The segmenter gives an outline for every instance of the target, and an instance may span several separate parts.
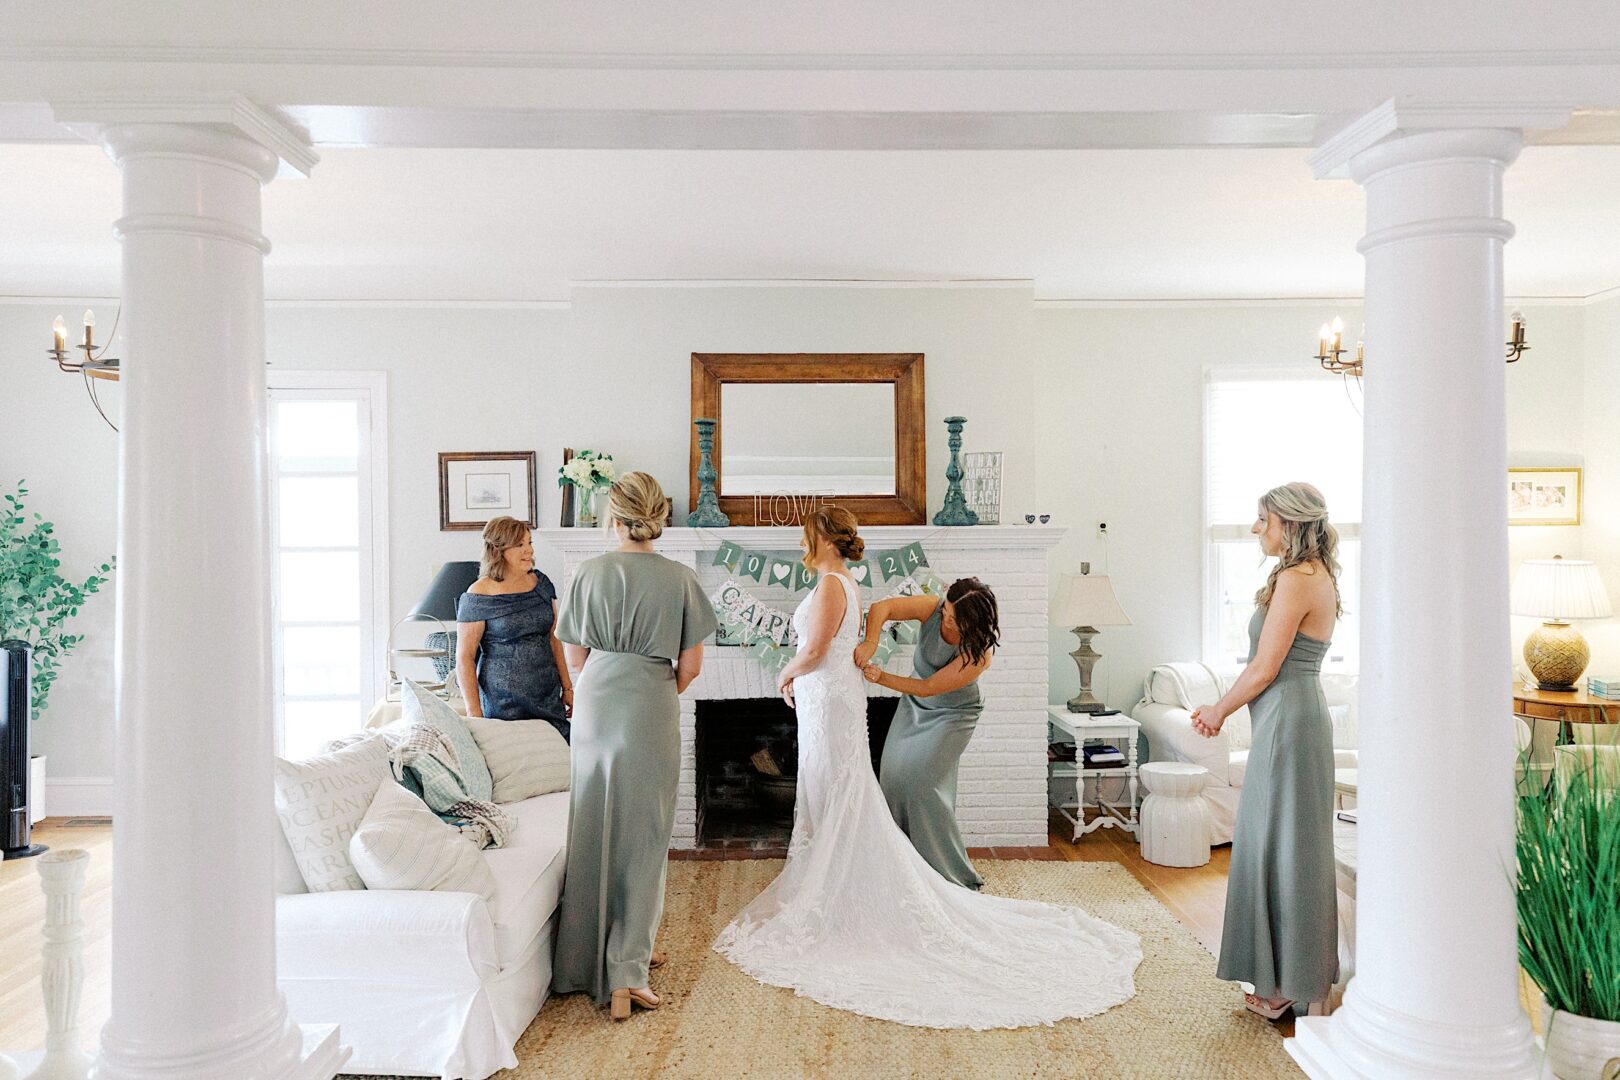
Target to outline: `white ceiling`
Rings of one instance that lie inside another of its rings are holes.
[[[1362,196],[1352,182],[1312,180],[1301,150],[760,151],[325,149],[310,179],[280,179],[266,189],[264,228],[274,247],[266,269],[268,297],[283,299],[566,301],[575,282],[610,280],[872,279],[885,280],[1030,279],[1039,298],[1126,299],[1345,296],[1361,292]],[[0,144],[0,296],[112,295],[118,291],[118,252],[109,227],[118,212],[118,172],[90,146]],[[1528,148],[1506,178],[1506,213],[1519,230],[1506,252],[1507,292],[1515,296],[1583,296],[1620,286],[1620,146],[1546,146]]]

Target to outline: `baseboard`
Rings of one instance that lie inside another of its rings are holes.
[[[46,811],[50,818],[104,816],[111,816],[114,806],[114,780],[110,777],[46,777]]]

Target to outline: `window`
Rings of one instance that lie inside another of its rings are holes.
[[[1340,538],[1340,591],[1345,614],[1337,626],[1326,666],[1330,671],[1357,672],[1359,665],[1360,522],[1362,495],[1362,429],[1358,386],[1315,372],[1295,374],[1222,372],[1210,375],[1206,395],[1206,548],[1205,659],[1222,670],[1242,666],[1249,653],[1247,629],[1257,593],[1276,560],[1262,559],[1250,528],[1256,519],[1258,496],[1280,484],[1301,479],[1321,489]]]
[[[274,704],[278,751],[296,758],[316,752],[324,741],[358,729],[381,690],[386,631],[380,624],[386,610],[385,515],[383,377],[375,372],[272,372],[269,396],[270,502],[272,545]]]

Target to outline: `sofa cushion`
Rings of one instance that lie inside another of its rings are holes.
[[[503,807],[517,820],[506,846],[481,852],[495,880],[495,894],[490,906],[495,927],[497,956],[503,969],[521,963],[553,913],[560,898],[565,868],[569,815],[569,792],[559,792],[539,796]]]
[[[571,768],[569,744],[553,725],[547,720],[501,720],[481,718],[467,718],[467,724],[485,759],[493,779],[495,804],[507,804],[570,788]]]
[[[364,889],[364,884],[349,858],[348,843],[382,783],[391,782],[388,749],[381,738],[369,738],[338,751],[297,761],[276,758],[274,770],[275,805],[281,826],[304,883],[310,892]]]
[[[1232,787],[1239,787],[1243,785],[1251,750],[1233,750],[1228,756],[1228,784]]]
[[[350,858],[368,889],[472,892],[488,900],[494,896],[495,882],[477,843],[443,821],[419,798],[396,783],[382,784],[349,844]]]
[[[493,780],[486,762],[463,717],[446,702],[409,679],[402,679],[402,719],[408,725],[423,723],[433,726],[444,734],[455,754],[457,771],[468,795],[473,799],[488,802],[493,800]]]

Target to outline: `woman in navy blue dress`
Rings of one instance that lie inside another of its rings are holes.
[[[533,547],[528,525],[509,516],[491,520],[484,530],[481,576],[459,599],[456,676],[470,715],[509,720],[546,719],[568,739],[572,694],[561,646],[554,633],[557,614],[556,590],[549,579],[534,568]]]

